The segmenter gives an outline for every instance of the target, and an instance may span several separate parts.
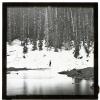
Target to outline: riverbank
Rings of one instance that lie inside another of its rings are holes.
[[[68,76],[69,77],[81,79],[92,80],[94,79],[94,68],[90,67],[82,69],[73,69],[69,71],[62,71],[57,73],[62,74],[64,74]]]
[[[11,67],[6,69],[8,70],[6,71],[15,71],[26,70],[31,70],[33,69],[23,68],[17,68]]]
[[[32,69],[28,68],[19,68],[9,67],[11,68],[7,68],[8,73],[10,71],[19,71],[32,70],[45,70],[50,68],[36,68]]]

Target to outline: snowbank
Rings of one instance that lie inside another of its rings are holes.
[[[14,42],[13,40],[13,45],[8,45],[7,43],[7,68],[11,67],[20,68],[32,68],[30,69],[39,68],[49,68],[49,63],[51,59],[51,68],[55,71],[70,70],[74,68],[79,69],[90,67],[93,67],[94,65],[94,56],[92,51],[89,56],[90,57],[86,57],[86,54],[83,46],[81,46],[80,55],[80,56],[84,56],[83,57],[82,59],[76,59],[73,55],[74,48],[70,50],[67,51],[63,50],[58,52],[54,52],[54,50],[53,49],[49,51],[46,50],[48,49],[44,46],[45,44],[44,40],[43,43],[43,50],[41,51],[38,50],[32,51],[32,46],[30,43],[28,46],[28,53],[26,54],[26,58],[23,58],[23,48],[20,44],[20,41],[19,40],[15,40]]]

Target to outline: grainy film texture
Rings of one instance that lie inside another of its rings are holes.
[[[7,10],[7,39],[6,43],[7,49],[7,70],[6,74],[7,76],[7,96],[24,95],[93,95],[94,93],[94,15],[93,17],[94,9],[91,7],[68,7],[46,6],[42,7],[36,6],[32,6],[34,7],[8,7]]]

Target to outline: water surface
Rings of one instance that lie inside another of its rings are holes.
[[[92,81],[83,80],[75,79],[71,79],[73,78],[66,76],[68,75],[63,75],[59,74],[55,71],[51,69],[47,69],[43,70],[41,69],[39,70],[35,70],[19,71],[13,71],[9,74],[7,74],[7,95],[93,95],[93,89],[90,88],[90,87],[92,83]]]

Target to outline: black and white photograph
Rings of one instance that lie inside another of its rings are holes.
[[[6,48],[6,58],[5,56],[6,62],[5,70],[6,82],[6,96],[37,96],[41,95],[46,96],[46,95],[51,96],[55,95],[57,96],[61,95],[62,96],[77,96],[75,95],[84,96],[94,96],[94,86],[96,86],[94,81],[95,75],[95,67],[99,67],[95,63],[95,54],[96,50],[95,45],[96,42],[95,35],[97,31],[95,31],[95,21],[96,19],[94,6],[89,6],[84,4],[76,5],[78,4],[69,5],[65,3],[64,6],[58,2],[58,5],[51,3],[46,4],[44,3],[39,5],[35,4],[30,6],[26,3],[24,6],[20,5],[20,6],[16,3],[9,6],[9,2],[7,7],[6,5],[6,18],[2,20],[6,20]]]

